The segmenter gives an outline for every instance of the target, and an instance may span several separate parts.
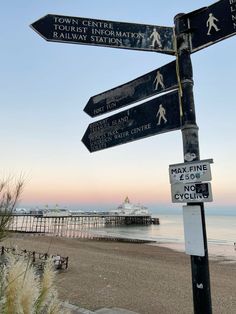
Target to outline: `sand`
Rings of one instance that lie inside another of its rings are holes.
[[[109,241],[100,241],[39,236],[16,234],[3,241],[0,245],[11,246],[16,245],[21,249],[34,250],[41,253],[58,254],[69,257],[69,270],[57,272],[56,283],[61,300],[66,300],[71,303],[90,310],[94,310],[105,307],[120,307],[143,314],[188,314],[193,313],[192,288],[190,257],[183,253],[174,251],[166,248],[144,244],[124,243]],[[213,307],[213,313],[226,314],[236,313],[236,263],[217,261],[210,261],[211,290]]]

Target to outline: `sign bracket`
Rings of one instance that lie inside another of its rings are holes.
[[[212,158],[210,159],[204,159],[202,160],[201,158],[201,162],[205,162],[206,164],[206,162],[211,164],[214,163],[214,162]],[[187,163],[184,162],[182,163],[178,163],[177,165],[179,166],[183,166]],[[194,161],[189,161],[188,164],[195,163],[196,163],[196,159],[195,161],[193,160]],[[177,164],[171,164],[170,167],[173,166],[174,166]]]

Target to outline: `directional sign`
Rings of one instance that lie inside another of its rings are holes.
[[[102,120],[100,120],[89,125],[82,139],[83,142],[90,152],[92,152],[100,150],[146,137],[157,134],[179,129],[181,128],[180,117],[180,108],[178,92],[176,91],[151,100],[138,106],[129,109]]]
[[[232,36],[236,34],[236,0],[221,0],[208,7],[203,8],[199,10],[192,12],[187,15],[189,22],[190,29],[192,36],[192,52],[199,50],[215,43],[228,37]]]
[[[135,102],[146,98],[178,87],[176,71],[176,62],[174,61],[162,67],[148,73],[138,78],[127,83],[114,88],[97,95],[90,98],[87,104],[83,110],[92,117],[115,110],[127,105],[131,104]]]
[[[30,25],[30,26],[45,39],[49,41],[69,43],[85,44],[110,47],[150,51],[156,51],[173,55],[175,54],[174,47],[174,35],[173,28],[171,27],[127,23],[78,17],[65,16],[48,14]]]
[[[210,163],[214,162],[211,160],[202,160],[204,161],[191,162],[178,164],[169,166],[169,174],[170,182],[171,184],[182,183],[194,182],[209,181],[211,180],[211,174]]]
[[[208,183],[188,183],[184,184],[182,183],[176,184],[172,184],[171,186],[172,198],[172,202],[175,203],[179,203],[206,202],[210,202],[212,201],[212,197],[211,184],[207,182]]]

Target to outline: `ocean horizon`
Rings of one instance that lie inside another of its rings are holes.
[[[98,205],[93,203],[89,204],[88,203],[72,204],[50,204],[44,205],[36,203],[34,204],[19,204],[18,207],[27,209],[28,210],[32,209],[53,208],[65,208],[69,210],[78,211],[96,211],[98,212],[109,211],[116,208],[118,204],[102,203]],[[147,207],[152,215],[157,215],[162,214],[160,215],[171,214],[182,214],[182,204],[178,205],[170,203],[171,204],[155,204],[146,202],[141,204]],[[216,205],[212,203],[205,203],[205,214],[208,215],[236,216],[236,205]]]

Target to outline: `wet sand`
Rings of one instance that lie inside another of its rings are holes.
[[[227,244],[215,244],[210,243],[208,246],[209,259],[212,260],[216,260],[220,261],[221,260],[224,262],[231,261],[232,263],[236,263],[236,251],[233,245],[233,242],[231,245]],[[165,243],[159,243],[158,246],[163,247],[169,248],[175,251],[181,252],[185,252],[185,248],[184,243],[173,243],[167,242]]]
[[[69,256],[69,270],[59,272],[56,277],[56,283],[61,300],[66,300],[71,303],[87,309],[94,310],[105,307],[118,307],[128,309],[143,314],[193,314],[192,293],[192,285],[190,257],[183,253],[174,251],[168,248],[142,244],[112,242],[114,241],[99,241],[89,240],[15,234],[5,240],[1,245],[10,246],[17,245],[19,249],[25,249],[42,253],[59,254],[64,257]],[[219,260],[210,260],[211,289],[213,308],[213,314],[233,314],[236,310],[236,263]]]

